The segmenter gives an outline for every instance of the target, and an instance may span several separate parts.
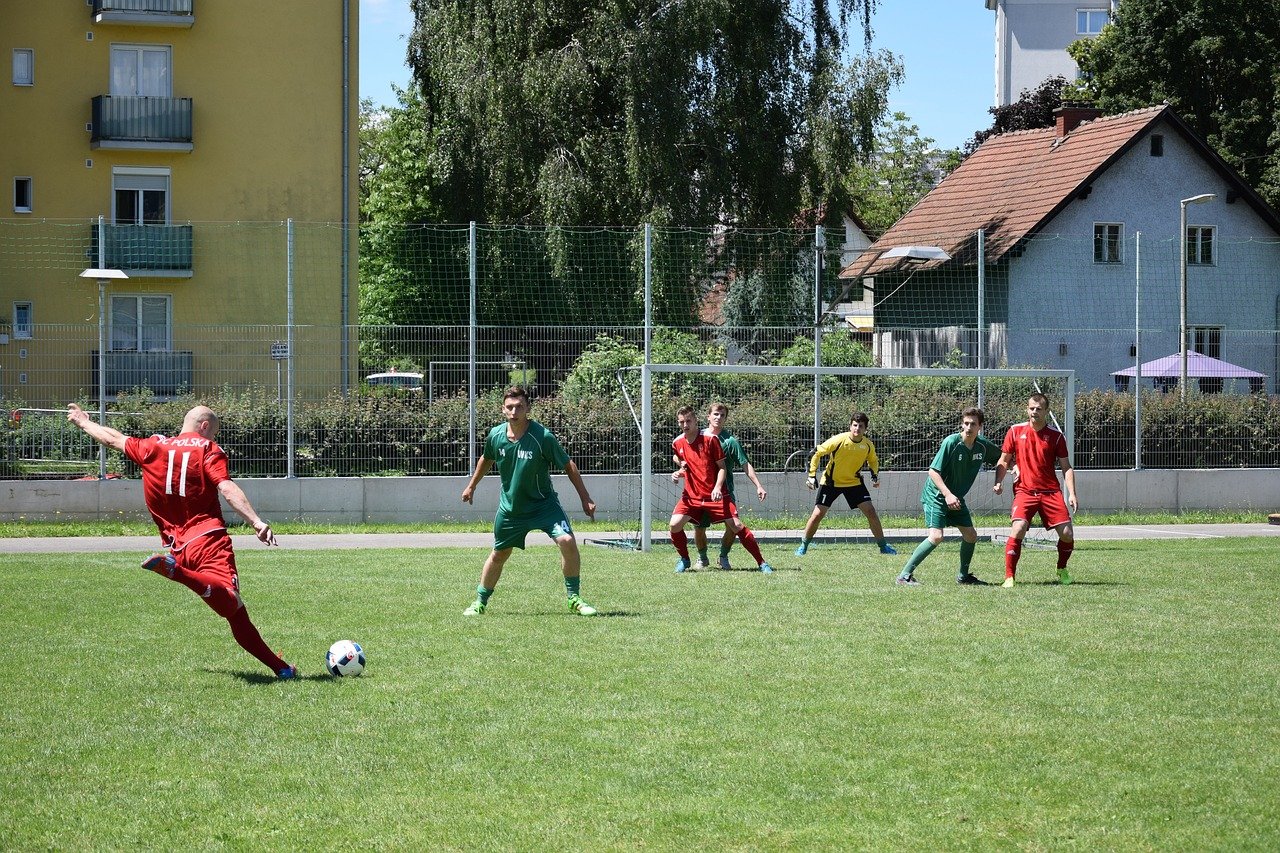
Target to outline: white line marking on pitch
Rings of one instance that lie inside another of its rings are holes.
[[[1135,527],[1127,527],[1126,529],[1144,532],[1160,533],[1170,536],[1179,536],[1209,538],[1226,538],[1221,534],[1214,534],[1184,531],[1176,531]]]

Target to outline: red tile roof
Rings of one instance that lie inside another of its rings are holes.
[[[991,137],[841,273],[841,277],[856,277],[893,270],[908,262],[897,260],[878,260],[880,252],[894,246],[923,245],[940,246],[961,264],[976,262],[975,231],[985,229],[985,261],[992,263],[1042,227],[1128,147],[1130,143],[1170,109],[1165,105],[1087,121],[1062,138],[1051,128],[1013,132]],[[925,268],[946,262],[929,262]]]

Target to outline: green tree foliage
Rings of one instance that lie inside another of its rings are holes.
[[[937,151],[932,138],[920,136],[919,129],[904,113],[896,112],[876,133],[874,152],[866,162],[858,165],[852,172],[850,194],[855,200],[855,206],[859,216],[874,233],[882,233],[904,215],[958,163],[957,151]]]
[[[1068,82],[1062,76],[1054,76],[1042,81],[1034,90],[1024,90],[1016,101],[1007,105],[988,108],[994,122],[990,128],[976,132],[973,138],[964,146],[963,153],[966,157],[971,154],[989,137],[1007,132],[1052,127],[1055,121],[1053,111],[1063,104],[1064,92],[1068,90]]]
[[[1112,21],[1097,38],[1075,43],[1070,50],[1083,74],[1083,84],[1075,94],[1090,96],[1108,115],[1168,101],[1176,112],[1274,206],[1280,203],[1280,81],[1275,60],[1280,53],[1280,0],[1123,0]]]

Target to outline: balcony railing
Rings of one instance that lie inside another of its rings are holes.
[[[191,27],[194,22],[194,0],[93,0],[92,9],[93,20],[97,23],[114,23],[150,26]]]
[[[130,392],[138,388],[147,388],[155,396],[174,397],[191,388],[193,369],[193,351],[149,352],[123,351],[108,351],[105,356],[106,380],[106,393],[108,397]],[[92,388],[95,395],[98,385],[98,350],[90,352]]]
[[[92,98],[92,127],[91,148],[102,148],[191,151],[193,147],[193,101],[189,98],[170,98],[147,96],[100,95]]]
[[[90,262],[108,269],[120,269],[130,274],[170,275],[177,277],[188,277],[192,274],[193,240],[191,225],[106,225],[102,227],[105,244],[105,253],[100,253],[98,243],[98,224],[91,225]]]

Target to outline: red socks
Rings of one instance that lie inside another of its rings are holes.
[[[273,653],[262,638],[258,630],[250,620],[245,607],[241,606],[234,614],[227,618],[233,636],[239,645],[277,674],[288,666],[285,661]]]
[[[671,532],[671,540],[680,557],[685,560],[689,560],[688,543],[687,534],[682,530]]]
[[[1015,577],[1017,565],[1020,557],[1022,546],[1022,540],[1010,538],[1008,542],[1005,554],[1006,572],[1006,578],[1011,578]]]
[[[1064,569],[1073,551],[1074,545],[1074,541],[1064,541],[1060,539],[1057,544],[1057,554],[1058,552],[1057,567],[1059,570]]]
[[[756,561],[758,565],[764,563],[764,559],[758,545],[753,533],[749,529],[744,526],[738,534],[738,537],[747,551]]]

